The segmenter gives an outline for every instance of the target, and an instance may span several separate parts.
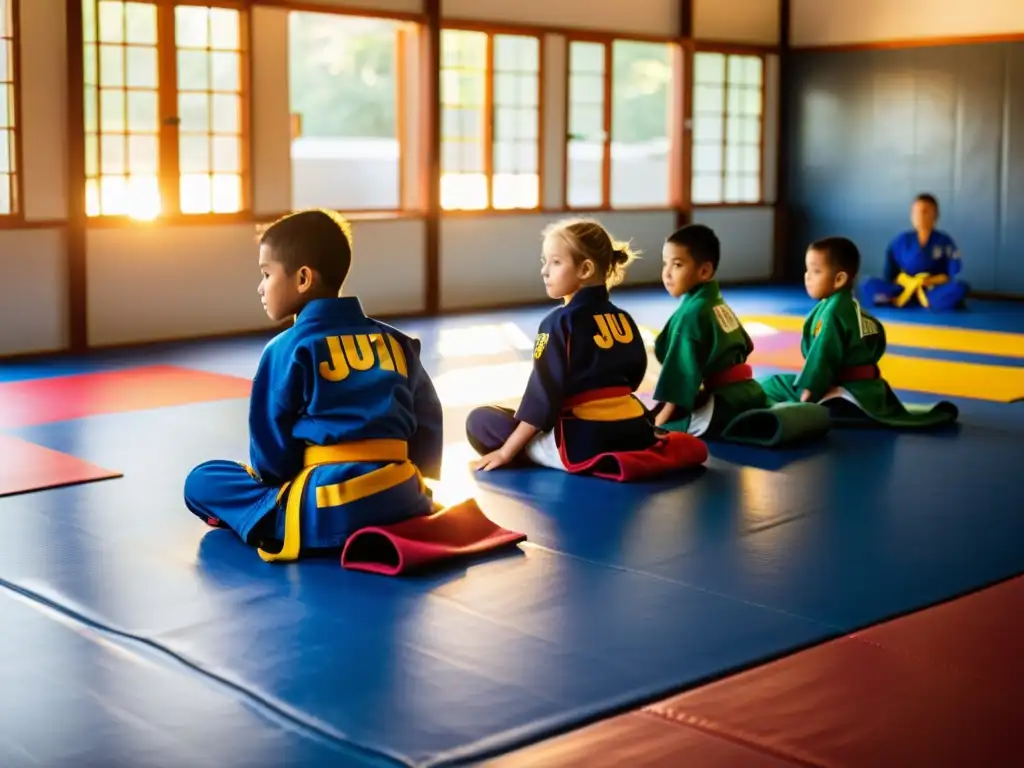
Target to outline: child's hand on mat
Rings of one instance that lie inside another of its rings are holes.
[[[485,455],[471,464],[471,468],[475,470],[482,470],[487,471],[497,468],[506,464],[511,460],[504,449],[499,449]]]

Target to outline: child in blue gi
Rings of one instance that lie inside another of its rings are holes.
[[[198,465],[185,480],[184,497],[187,508],[210,525],[228,527],[249,544],[258,546],[263,560],[293,560],[314,550],[338,550],[357,529],[373,525],[387,525],[431,513],[435,508],[420,476],[438,478],[442,455],[442,410],[434,388],[419,359],[420,344],[396,329],[366,316],[357,297],[340,297],[352,260],[349,224],[333,211],[309,210],[287,215],[267,228],[259,238],[260,296],[267,315],[276,322],[294,315],[294,325],[271,340],[263,352],[253,383],[249,415],[250,465],[220,459]]]
[[[648,353],[634,318],[610,301],[609,289],[623,280],[627,266],[636,257],[626,243],[616,242],[600,223],[586,219],[571,219],[553,224],[543,232],[542,276],[548,297],[564,302],[543,319],[534,343],[533,370],[517,411],[492,405],[474,409],[467,418],[467,436],[471,445],[481,456],[473,468],[487,470],[528,460],[535,464],[573,473],[586,473],[618,480],[633,480],[700,464],[708,458],[706,444],[691,435],[656,432],[649,413],[634,394],[645,377]]]
[[[890,305],[898,308],[917,305],[936,311],[944,311],[963,307],[970,288],[966,283],[955,279],[962,269],[961,254],[950,234],[934,228],[939,216],[939,203],[931,194],[920,194],[914,200],[911,211],[912,229],[901,233],[892,240],[887,248],[883,278],[869,278],[862,284],[861,297],[865,304]]]

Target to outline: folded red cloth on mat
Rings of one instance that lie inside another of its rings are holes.
[[[527,539],[525,534],[502,528],[485,516],[473,498],[426,516],[414,518],[388,526],[372,526],[357,531],[349,537],[342,552],[341,563],[344,568],[386,575],[399,575],[445,561],[514,545]]]
[[[672,472],[695,467],[704,463],[708,457],[708,446],[700,439],[684,433],[667,432],[652,447],[643,450],[603,453],[570,468],[572,473],[587,473],[597,477],[624,482],[637,481],[659,477]]]

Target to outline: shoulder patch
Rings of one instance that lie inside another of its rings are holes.
[[[535,340],[533,354],[534,359],[539,359],[542,355],[549,341],[549,333],[538,333]]]
[[[823,320],[819,319],[816,324],[813,330],[813,334],[815,337],[819,335],[822,329]]]
[[[716,321],[724,333],[729,333],[737,330],[740,326],[739,320],[731,309],[727,304],[722,303],[714,306],[713,311]]]
[[[880,333],[880,328],[878,323],[872,318],[863,313],[859,301],[854,299],[859,329],[860,338]]]

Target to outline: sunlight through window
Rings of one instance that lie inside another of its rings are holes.
[[[240,12],[232,9],[179,5],[175,10],[179,131],[180,201],[181,213],[209,213],[238,212],[242,206],[242,167],[243,153],[241,131],[242,116]]]
[[[240,10],[192,5],[175,5],[172,29],[158,23],[158,4],[120,0],[83,0],[86,211],[89,216],[124,216],[138,220],[152,220],[169,213],[197,214],[235,212],[243,208],[244,147],[242,137],[242,78],[243,60]],[[174,86],[177,80],[173,106],[169,108],[163,90]],[[168,66],[174,66],[174,78],[160,79]]]
[[[534,36],[494,34],[463,30],[444,30],[442,36],[442,157],[441,204],[444,209],[533,209],[539,206],[539,78],[540,40]]]
[[[86,179],[86,206],[88,215],[124,215],[139,219],[153,219],[161,213],[158,176],[159,156],[158,67],[157,50],[157,14],[155,6],[146,3],[85,0],[84,6],[84,52]]]
[[[763,124],[763,60],[761,56],[699,52],[694,57],[692,172],[692,198],[694,203],[717,203],[758,202],[762,196],[761,173],[762,168],[761,151]]]
[[[340,14],[291,11],[289,17],[288,75],[290,111],[293,123],[290,152],[292,208],[323,207],[359,211],[400,209],[403,153],[400,139],[402,63],[418,54],[413,24],[381,18],[364,18]]]

